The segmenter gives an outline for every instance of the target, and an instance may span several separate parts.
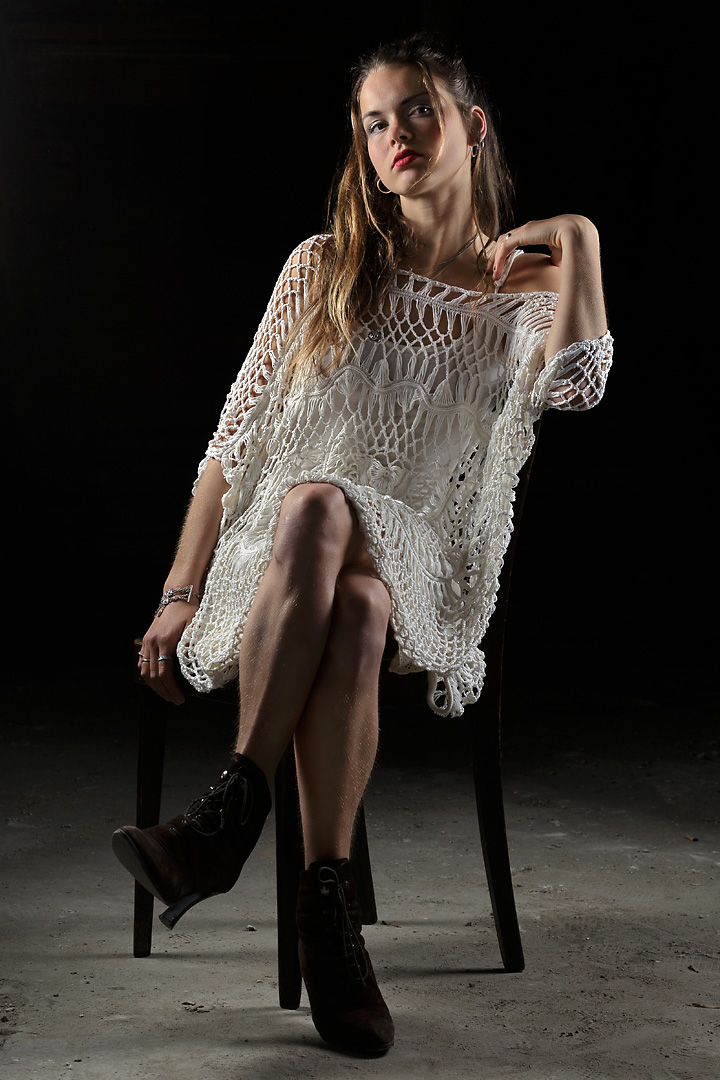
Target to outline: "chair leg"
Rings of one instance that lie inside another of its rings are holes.
[[[275,776],[276,862],[278,945],[278,987],[280,1008],[297,1009],[300,1003],[302,983],[298,954],[298,934],[296,922],[296,910],[299,876],[304,866],[301,823],[294,750],[292,741],[280,761]]]
[[[507,841],[501,774],[501,757],[498,716],[496,712],[494,718],[480,715],[474,725],[473,750],[476,802],[483,854],[499,946],[505,969],[510,972],[524,971],[525,964],[515,902]]]
[[[358,898],[362,914],[362,921],[364,925],[371,925],[377,923],[377,910],[370,861],[364,807],[361,801],[357,814],[350,861],[354,879],[356,883]]]
[[[159,819],[164,762],[167,704],[146,687],[138,688],[140,721],[139,728],[136,818],[138,828],[146,828],[158,823]],[[151,951],[152,939],[153,895],[136,882],[134,903],[133,954],[136,958],[148,956]]]

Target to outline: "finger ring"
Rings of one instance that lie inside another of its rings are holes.
[[[145,663],[146,662],[150,662],[150,659],[148,658],[141,657],[141,662]]]
[[[159,661],[164,661],[173,660],[174,658],[173,656],[169,655],[161,655],[157,657]]]
[[[511,237],[511,233],[507,233],[506,236],[507,239],[510,239]]]

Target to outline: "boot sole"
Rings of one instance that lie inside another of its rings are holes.
[[[326,1043],[334,1048],[364,1056],[379,1056],[386,1053],[394,1047],[394,1039],[382,1044],[379,1043],[373,1046],[368,1046],[349,1038],[345,1039],[332,1033],[325,1032],[315,1023],[316,1030],[320,1036]]]
[[[112,850],[120,862],[145,889],[167,906],[170,902],[162,894],[160,888],[153,879],[150,866],[144,858],[129,835],[119,828],[112,836]]]

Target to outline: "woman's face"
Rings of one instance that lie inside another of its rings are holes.
[[[439,121],[419,69],[413,65],[395,65],[379,69],[368,76],[359,94],[360,113],[371,162],[382,183],[393,192],[401,196],[421,195],[442,189],[458,180],[469,180],[472,146],[485,132],[485,119],[481,109],[476,107],[473,111],[478,121],[478,132],[468,132],[459,110],[442,83],[436,85],[442,103],[445,128],[444,146]]]

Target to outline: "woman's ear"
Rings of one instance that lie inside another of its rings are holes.
[[[473,144],[476,139],[481,143],[485,138],[487,131],[487,123],[485,115],[482,109],[478,106],[473,106],[471,110],[472,121],[471,122],[470,137],[469,141]]]

